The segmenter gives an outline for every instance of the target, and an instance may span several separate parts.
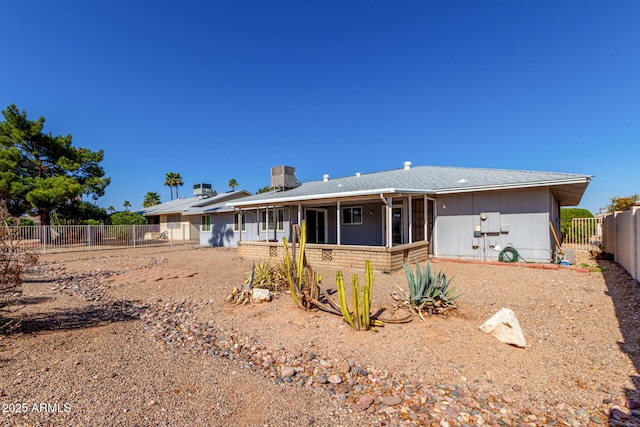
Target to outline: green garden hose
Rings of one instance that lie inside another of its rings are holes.
[[[499,262],[504,262],[513,263],[518,261],[520,257],[519,254],[516,249],[509,245],[508,245],[500,251],[498,258]]]

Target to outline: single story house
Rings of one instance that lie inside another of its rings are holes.
[[[560,207],[578,205],[592,177],[588,175],[550,172],[431,166],[413,167],[406,161],[403,168],[331,179],[326,174],[322,180],[304,183],[294,187],[285,185],[282,190],[252,195],[227,201],[224,206],[210,206],[197,212],[202,218],[200,224],[210,223],[216,237],[200,232],[200,245],[238,246],[240,255],[256,259],[281,258],[283,254],[282,237],[291,241],[293,226],[305,219],[307,227],[307,257],[312,264],[363,267],[365,259],[370,259],[375,269],[389,271],[401,268],[403,262],[415,259],[422,261],[430,256],[482,260],[497,260],[501,249],[511,245],[523,260],[533,262],[549,262],[555,259],[556,245],[554,234],[560,227]],[[293,168],[286,166],[272,169],[272,183],[274,169],[291,173]],[[297,182],[294,177],[286,176],[284,182]]]
[[[245,197],[252,194],[245,190],[232,191],[219,194],[212,190],[210,184],[195,184],[193,196],[188,198],[181,198],[142,209],[137,212],[148,218],[150,223],[159,225],[158,234],[162,234],[171,241],[179,241],[202,242],[203,237],[209,246],[236,246],[233,242],[222,240],[211,240],[207,238],[212,227],[209,215],[200,215],[207,207],[215,211],[216,207],[222,210],[233,211],[225,206],[227,202],[239,198]]]

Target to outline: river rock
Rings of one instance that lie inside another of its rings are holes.
[[[366,410],[372,405],[374,401],[374,397],[367,395],[365,395],[360,397],[359,402],[359,406],[362,411]]]
[[[385,405],[388,406],[394,406],[399,404],[403,401],[400,397],[389,395],[385,396],[384,396],[381,402]]]
[[[295,369],[292,367],[287,366],[287,367],[282,368],[281,375],[282,378],[287,378],[292,376],[295,375]]]

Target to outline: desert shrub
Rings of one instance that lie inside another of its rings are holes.
[[[27,266],[35,264],[38,261],[35,255],[22,250],[20,243],[21,241],[19,229],[10,225],[17,222],[15,219],[10,217],[4,201],[0,199],[0,333],[6,333],[10,332],[19,326],[19,322],[5,317],[10,311],[10,307],[13,300],[21,294],[21,288],[24,270]]]
[[[22,226],[32,226],[34,225],[34,221],[32,219],[28,218],[20,218],[19,221],[19,225]]]

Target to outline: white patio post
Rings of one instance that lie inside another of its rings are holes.
[[[273,213],[274,231],[274,240],[277,241],[277,213],[276,206],[273,206]]]
[[[424,202],[423,211],[424,209],[424,240],[427,241],[428,239],[428,228],[429,224],[428,219],[428,198],[425,194],[425,196],[423,196]]]
[[[392,239],[392,197],[387,197],[387,202],[386,229],[387,233],[386,238],[386,246],[387,248],[391,248],[393,244]]]
[[[408,197],[408,232],[409,234],[408,239],[408,243],[411,244],[412,242],[412,231],[413,227],[412,218],[412,207],[413,209],[412,202],[412,197],[410,194]]]
[[[337,245],[341,245],[341,218],[340,213],[341,205],[340,201],[337,201],[336,210],[336,215],[337,221],[336,219],[337,237]]]

